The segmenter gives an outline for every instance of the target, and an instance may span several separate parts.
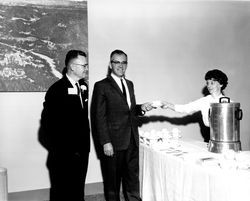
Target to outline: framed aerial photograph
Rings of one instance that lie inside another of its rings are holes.
[[[65,66],[64,59],[67,52],[71,49],[79,49],[88,52],[88,35],[87,12],[87,1],[67,0],[45,0],[41,1],[29,0],[3,0],[0,4],[0,92],[42,92],[47,90],[54,82],[62,77],[62,71]]]

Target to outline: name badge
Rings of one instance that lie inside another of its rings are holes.
[[[68,88],[68,94],[71,95],[78,95],[77,90],[76,88]]]

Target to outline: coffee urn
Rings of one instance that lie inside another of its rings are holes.
[[[240,135],[240,121],[242,118],[243,114],[240,108],[240,103],[230,102],[230,98],[226,97],[221,97],[218,103],[211,103],[209,112],[210,130],[210,139],[208,149],[211,152],[218,153],[222,153],[227,150],[231,149],[237,152],[241,150]]]

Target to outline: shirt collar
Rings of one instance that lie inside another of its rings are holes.
[[[121,77],[121,78],[117,76],[113,73],[111,73],[111,77],[117,82],[120,82],[121,79],[125,80],[124,77]]]
[[[76,88],[75,84],[79,82],[75,82],[67,73],[66,76],[74,88],[75,86]]]

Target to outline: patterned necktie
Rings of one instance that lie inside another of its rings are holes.
[[[123,79],[121,79],[122,89],[124,97],[127,98],[126,91],[125,87],[123,83]]]

